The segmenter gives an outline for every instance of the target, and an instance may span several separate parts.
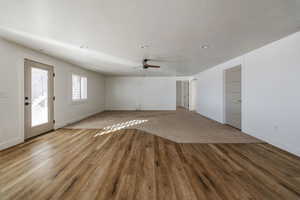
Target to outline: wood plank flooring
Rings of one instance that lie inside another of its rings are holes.
[[[0,152],[0,199],[27,200],[63,199],[102,200],[110,199],[147,200],[192,200],[196,199],[207,200],[242,200],[246,199],[273,200],[293,200],[300,199],[300,159],[292,155],[267,144],[179,144],[135,129],[127,130],[121,130],[103,135],[98,134],[102,130],[76,130],[62,129],[52,133],[36,138],[16,147]]]

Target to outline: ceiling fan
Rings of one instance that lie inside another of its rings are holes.
[[[151,59],[144,59],[143,62],[143,69],[154,68],[160,68],[160,66],[155,65],[151,65],[146,62],[151,61]]]

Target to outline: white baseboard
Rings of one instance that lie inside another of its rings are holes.
[[[269,138],[261,136],[251,133],[249,133],[253,131],[247,131],[241,130],[247,134],[257,138],[272,145],[281,149],[295,155],[300,157],[300,148],[299,146],[297,147],[289,145],[289,146],[283,143],[281,142],[283,141],[279,141],[273,138]]]
[[[168,106],[162,105],[164,106],[157,105],[159,106],[143,106],[142,105],[141,110],[176,110],[176,105],[172,106]]]
[[[8,141],[0,144],[0,150],[1,150],[14,146],[23,142],[24,142],[24,138],[15,138],[13,139]]]
[[[223,124],[225,124],[225,122],[223,122],[223,121],[212,118],[212,117],[205,114],[200,113],[200,112],[196,110],[193,112],[195,112],[200,115],[209,119],[217,122]]]
[[[275,146],[286,151],[295,155],[299,157],[300,157],[300,148],[298,147],[294,148],[296,147],[293,148],[289,147],[284,144],[280,143],[275,143],[277,144],[272,144]]]
[[[292,147],[284,144],[280,141],[277,141],[277,140],[273,138],[269,138],[263,137],[259,135],[255,134],[253,134],[253,131],[249,131],[249,130],[242,129],[242,133],[243,132],[247,134],[252,136],[261,140],[277,147],[288,152],[297,156],[300,156],[300,147]],[[203,116],[220,123],[224,124],[223,122],[219,121],[216,120],[200,113],[197,110],[197,113]]]
[[[67,120],[63,122],[57,122],[55,126],[55,130],[56,129],[62,128],[72,123],[76,122],[93,115],[101,112],[105,110],[102,108],[99,110],[97,110],[81,116],[73,119]],[[18,137],[20,138],[15,138],[3,143],[0,143],[0,150],[3,150],[16,145],[24,142],[24,138]]]
[[[129,111],[138,110],[138,107],[136,106],[105,106],[105,110],[107,111],[112,110],[124,110]]]
[[[69,125],[82,120],[86,118],[96,114],[104,111],[104,109],[102,108],[99,110],[97,110],[81,116],[68,120],[66,120],[62,122],[57,122],[54,128],[55,130],[61,128],[62,128]]]
[[[122,110],[127,111],[144,110],[176,110],[176,106],[163,106],[158,105],[154,106],[107,106],[106,105],[105,110]]]

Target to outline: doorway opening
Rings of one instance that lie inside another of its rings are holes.
[[[54,129],[54,84],[53,77],[54,75],[53,70],[53,66],[48,65],[36,62],[31,60],[25,59],[25,76],[24,78],[25,82],[24,101],[25,107],[25,118],[24,122],[25,128],[25,140],[47,132]]]
[[[189,81],[176,81],[176,104],[177,108],[183,108],[189,110]]]
[[[230,68],[225,70],[225,119],[225,123],[236,128],[241,129],[241,107],[242,103],[241,98],[241,66],[235,66],[237,67]]]

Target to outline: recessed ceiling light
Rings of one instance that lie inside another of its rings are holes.
[[[85,49],[89,48],[87,47],[89,46],[82,45],[79,47],[82,49],[86,48]]]
[[[149,48],[149,45],[141,45],[140,48],[145,49],[145,48]]]
[[[201,48],[204,49],[208,49],[209,47],[209,45],[202,45]]]

